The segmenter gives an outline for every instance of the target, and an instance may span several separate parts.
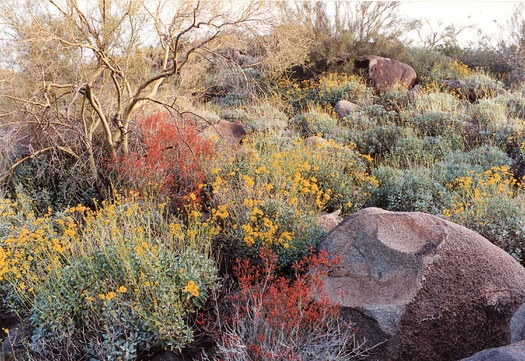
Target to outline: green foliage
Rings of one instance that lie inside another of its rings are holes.
[[[379,98],[378,103],[384,107],[388,111],[399,111],[408,108],[410,104],[407,90],[398,90],[394,89],[388,91]]]
[[[363,154],[367,154],[375,158],[381,157],[388,153],[394,147],[398,140],[404,137],[404,128],[394,125],[385,125],[383,126],[377,126],[368,130],[362,131],[355,134],[355,139],[359,152]]]
[[[318,93],[317,98],[312,100],[322,106],[333,106],[340,100],[348,100],[363,105],[369,104],[373,97],[372,90],[368,87],[363,79],[356,76],[349,76],[335,73],[337,74],[328,74],[320,77],[318,85]]]
[[[455,112],[461,110],[461,104],[459,100],[454,95],[446,93],[436,92],[421,94],[417,101],[415,105],[415,112],[421,114],[429,112]]]
[[[342,142],[349,138],[349,130],[343,126],[338,124],[337,120],[330,116],[329,114],[313,111],[298,115],[291,119],[290,124],[294,130],[298,130],[303,137],[320,136],[326,139],[331,139]]]
[[[367,87],[363,78],[356,76],[350,76],[336,73],[322,75],[317,81],[307,80],[300,83],[294,83],[286,79],[281,80],[277,85],[275,90],[280,97],[291,105],[292,113],[304,112],[311,108],[319,107],[324,108],[332,107],[340,100],[348,100],[364,106],[372,104],[373,98],[373,93],[371,88]]]
[[[230,240],[238,251],[253,258],[258,256],[259,249],[266,246],[279,256],[279,266],[287,267],[303,257],[311,246],[315,246],[322,235],[319,228],[312,222],[312,216],[324,211],[342,209],[344,213],[349,213],[362,207],[377,182],[367,173],[367,160],[350,147],[343,146],[333,141],[329,141],[314,146],[305,144],[302,139],[298,139],[278,142],[271,136],[259,136],[244,143],[243,150],[235,154],[227,153],[221,155],[209,171],[211,196],[215,207],[222,209],[228,213],[228,217],[224,219],[223,237]]]
[[[451,152],[458,147],[454,140],[448,137],[436,136],[437,137],[428,136],[421,138],[410,136],[410,137],[399,139],[396,143],[389,156],[389,163],[398,168],[412,168],[420,166],[428,167],[436,162],[444,159]]]
[[[482,172],[490,169],[494,167],[509,166],[512,162],[508,155],[499,148],[487,146],[482,146],[467,152],[457,151],[450,153],[445,160],[437,163],[435,169],[435,175],[440,181],[444,185],[452,183],[456,179],[465,176],[473,172]]]
[[[94,212],[80,205],[56,216],[48,214],[38,218],[30,210],[32,206],[3,201],[3,212],[13,225],[0,238],[0,272],[11,308],[21,314],[29,313],[34,328],[30,350],[45,359],[79,359],[85,357],[98,360],[109,359],[134,360],[142,352],[155,348],[179,350],[193,340],[193,321],[196,312],[207,298],[209,290],[216,281],[216,269],[209,255],[211,239],[216,232],[211,222],[202,223],[190,217],[185,224],[176,219],[166,220],[166,204],[154,204],[149,201],[133,199],[106,203]]]
[[[429,137],[444,136],[457,134],[462,125],[466,119],[466,117],[459,113],[452,113],[440,111],[435,111],[431,112],[427,112],[416,116],[409,120],[409,122],[413,127],[416,133],[422,136],[431,136]]]
[[[93,199],[99,199],[100,195],[93,182],[87,169],[71,159],[64,158],[59,154],[54,154],[49,157],[43,156],[34,158],[26,161],[19,165],[10,176],[8,185],[11,195],[24,194],[33,200],[37,211],[42,214],[47,212],[48,208],[59,210],[65,209],[79,203],[86,204],[92,204]]]
[[[428,170],[402,170],[389,167],[380,167],[374,170],[373,175],[379,182],[379,186],[373,195],[370,205],[383,208],[394,211],[420,211],[438,215],[450,203],[450,192],[442,185],[433,179],[432,176]]]
[[[248,129],[254,132],[274,132],[278,133],[286,128],[288,121],[288,116],[277,108],[267,104],[253,106],[245,109],[248,116],[244,123]]]
[[[464,78],[466,85],[466,89],[468,89],[470,98],[473,99],[492,98],[498,95],[503,89],[502,83],[496,80],[487,74],[478,71]]]

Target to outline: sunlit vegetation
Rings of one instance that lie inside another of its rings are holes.
[[[1,312],[17,318],[21,341],[12,355],[25,360],[135,360],[165,350],[215,360],[312,360],[321,353],[331,360],[365,359],[371,346],[356,338],[352,324],[323,294],[322,279],[337,262],[317,250],[326,232],[315,219],[321,214],[339,212],[344,218],[368,206],[397,211],[423,211],[457,223],[478,232],[525,265],[525,89],[522,83],[509,81],[524,69],[510,58],[523,43],[501,44],[495,49],[513,70],[494,74],[494,67],[469,66],[480,53],[475,48],[459,51],[453,37],[414,48],[402,43],[396,24],[397,3],[337,3],[339,20],[333,25],[323,2],[279,3],[270,22],[264,2],[246,1],[243,11],[231,12],[228,3],[183,1],[180,6],[136,0],[105,2],[86,10],[72,0],[39,2],[28,18],[14,4],[1,4],[2,20],[12,32],[0,46],[6,55],[0,88],[0,277]],[[358,56],[369,54],[388,56],[410,64],[418,71],[419,92],[398,88],[382,93],[375,90],[362,70],[353,67]],[[247,132],[241,142],[205,134],[202,130],[221,119],[241,124]],[[350,100],[356,106],[342,117],[333,110],[338,100]],[[462,88],[450,88],[446,80],[462,81]],[[11,331],[4,326],[0,339],[6,339]],[[372,24],[385,23],[383,33]]]

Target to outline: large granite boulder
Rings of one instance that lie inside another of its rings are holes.
[[[375,208],[368,208],[351,216],[329,233],[321,243],[321,248],[327,250],[331,257],[341,257],[341,262],[325,280],[325,290],[328,297],[342,308],[343,314],[353,318],[361,335],[366,337],[370,344],[384,341],[370,360],[453,361],[472,355],[480,350],[504,345],[510,341],[510,322],[513,315],[525,299],[525,269],[505,252],[481,236],[461,226],[437,217],[422,213],[390,212]]]
[[[382,92],[386,92],[397,86],[400,86],[409,89],[414,85],[417,78],[417,75],[414,69],[410,66],[397,60],[375,56],[367,56],[359,59],[356,62],[357,67],[366,69],[368,73],[368,77],[378,91]]]

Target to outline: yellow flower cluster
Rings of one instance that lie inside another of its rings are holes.
[[[495,167],[480,173],[471,172],[469,175],[457,178],[453,183],[447,186],[453,191],[453,197],[452,208],[443,210],[443,215],[453,219],[463,224],[468,224],[475,218],[477,223],[482,222],[485,216],[489,200],[493,197],[508,198],[512,198],[516,196],[516,189],[517,183],[512,173],[507,165],[499,167]]]
[[[185,285],[184,291],[194,296],[194,297],[198,297],[199,295],[199,288],[197,284],[192,280],[190,280],[186,286]]]

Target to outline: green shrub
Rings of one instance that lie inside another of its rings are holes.
[[[447,135],[457,133],[466,119],[461,113],[453,113],[438,111],[428,112],[416,116],[409,120],[409,122],[414,128],[416,133],[421,135],[434,137],[439,136],[447,136]]]
[[[517,118],[522,120],[525,119],[525,98],[517,94],[511,94],[503,99],[506,99],[507,117],[510,118]]]
[[[389,162],[399,168],[413,168],[419,166],[429,166],[440,160],[444,159],[446,155],[450,153],[459,146],[450,137],[441,137],[443,136],[431,137],[428,136],[423,138],[409,137],[401,139],[397,141],[389,156]]]
[[[426,169],[405,170],[401,170],[389,167],[379,167],[373,171],[373,175],[379,183],[379,187],[374,191],[370,205],[394,211],[419,211],[434,214],[438,214],[450,204],[450,195],[448,190],[438,182],[433,179],[430,171]]]
[[[99,199],[100,195],[92,180],[87,166],[74,161],[75,160],[65,158],[60,154],[55,154],[48,158],[45,155],[28,160],[16,167],[9,180],[8,188],[13,196],[17,194],[24,194],[33,200],[36,210],[41,214],[46,213],[49,207],[56,210],[62,210],[79,203],[88,204],[92,204],[93,199]]]
[[[231,241],[238,253],[254,258],[258,258],[258,251],[263,247],[268,247],[279,256],[279,265],[286,268],[305,255],[310,247],[316,245],[322,235],[319,228],[312,222],[312,217],[323,211],[332,211],[340,208],[346,214],[361,208],[365,203],[376,183],[367,171],[368,161],[353,149],[331,141],[315,146],[304,144],[302,139],[284,142],[275,141],[273,137],[260,137],[248,139],[239,152],[222,154],[211,167],[209,171],[211,197],[215,207],[222,207],[230,216],[224,220],[223,238]]]
[[[496,97],[503,89],[502,83],[496,80],[489,75],[485,74],[481,72],[475,72],[468,76],[463,79],[466,84],[466,88],[468,91],[469,97],[473,100]]]
[[[429,112],[455,112],[461,109],[462,106],[460,102],[454,95],[446,93],[438,92],[430,92],[432,93],[421,94],[417,101],[415,105],[415,112],[421,114]]]
[[[376,104],[363,107],[357,110],[350,111],[342,120],[342,124],[354,131],[365,131],[376,126],[396,125],[400,116],[396,112],[387,110],[382,105]]]
[[[255,106],[247,108],[246,112],[248,116],[244,123],[248,129],[254,132],[271,132],[278,133],[286,128],[288,121],[288,116],[277,108],[267,104]]]
[[[110,359],[133,360],[140,354],[153,348],[170,349],[181,349],[193,340],[193,322],[197,311],[203,304],[217,278],[214,263],[209,257],[211,239],[216,233],[213,222],[203,222],[193,211],[185,223],[176,219],[166,220],[166,204],[153,204],[149,201],[140,200],[118,201],[114,204],[104,203],[96,212],[79,206],[57,215],[47,215],[37,218],[26,210],[31,207],[3,201],[3,212],[17,227],[11,227],[0,239],[0,279],[7,294],[10,307],[22,315],[29,314],[34,328],[30,351],[45,359]]]
[[[522,188],[516,181],[507,164],[480,172],[472,171],[466,175],[456,178],[448,187],[452,193],[452,199],[451,206],[443,210],[443,214],[452,220],[479,233],[517,258],[523,263],[524,259],[525,243],[524,222],[525,209],[523,195],[519,193]]]
[[[437,163],[434,172],[436,178],[444,185],[451,183],[456,179],[473,173],[486,171],[494,167],[509,166],[512,162],[508,155],[497,147],[483,146],[467,152],[458,151],[450,153],[443,161]]]
[[[394,125],[386,125],[384,126],[377,126],[371,129],[365,131],[357,132],[354,135],[357,146],[360,153],[369,155],[375,158],[381,157],[390,152],[398,141],[404,137],[406,132],[405,129]]]
[[[333,106],[340,100],[348,100],[356,103],[360,105],[365,105],[370,104],[373,97],[373,93],[371,89],[366,86],[366,82],[362,78],[355,76],[350,76],[342,74],[332,73],[320,77],[318,87],[318,99],[314,100],[321,105],[326,106]]]
[[[482,99],[476,104],[471,105],[469,108],[469,114],[472,121],[475,124],[482,130],[489,131],[494,131],[498,125],[507,123],[506,108],[504,104],[491,99]]]
[[[320,136],[326,139],[332,139],[338,141],[345,141],[349,136],[349,130],[343,126],[339,126],[336,119],[332,118],[329,114],[316,112],[310,112],[298,115],[291,119],[290,124],[292,128],[300,132],[303,137]]]
[[[378,101],[378,104],[382,105],[387,111],[396,111],[398,112],[407,108],[410,104],[407,90],[390,90],[381,96]]]

